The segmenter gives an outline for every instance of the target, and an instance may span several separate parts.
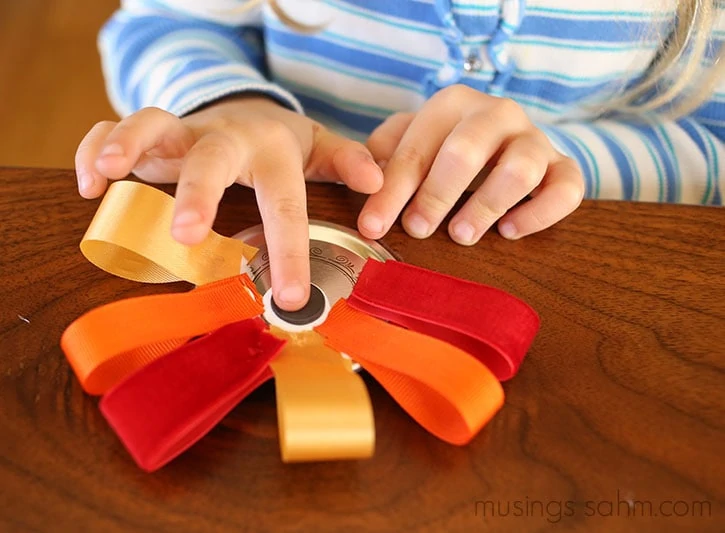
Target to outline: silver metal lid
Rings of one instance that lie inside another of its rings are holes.
[[[326,222],[311,220],[309,227],[310,242],[311,282],[322,291],[332,306],[340,299],[349,296],[358,278],[367,259],[372,258],[382,261],[396,258],[379,243],[365,238],[358,233],[346,227]],[[261,294],[265,294],[271,287],[269,260],[262,224],[240,232],[235,237],[260,250],[247,265],[248,273]]]
[[[320,304],[319,298],[311,298],[307,307],[288,318],[274,303],[271,296],[271,283],[269,259],[262,224],[246,229],[233,237],[259,249],[253,260],[242,266],[244,271],[249,275],[259,292],[263,295],[265,308],[264,318],[269,323],[291,332],[308,330],[324,322],[331,307],[341,298],[347,298],[351,293],[367,260],[371,258],[381,261],[397,259],[379,243],[365,238],[357,232],[343,226],[321,221],[311,220],[309,224],[312,296],[323,296],[323,310],[309,308]],[[360,364],[353,362],[353,370],[360,371]],[[312,321],[307,323],[306,317],[310,317]]]

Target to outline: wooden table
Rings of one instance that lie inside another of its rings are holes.
[[[59,335],[72,320],[93,307],[125,297],[184,289],[184,285],[148,286],[109,276],[84,260],[77,246],[99,203],[78,198],[70,170],[0,169],[0,228],[0,531],[185,532],[237,531],[304,532],[365,532],[548,531],[552,523],[564,531],[723,531],[725,527],[725,356],[725,209],[587,202],[576,213],[550,231],[512,243],[491,232],[474,248],[457,247],[442,230],[426,241],[412,240],[398,226],[382,241],[406,262],[496,286],[524,299],[540,313],[543,325],[518,376],[506,384],[506,406],[470,445],[459,449],[441,442],[419,427],[373,380],[366,376],[376,415],[377,447],[375,457],[367,461],[286,465],[279,459],[273,386],[270,382],[242,403],[200,443],[156,474],[146,474],[136,467],[97,409],[97,400],[84,394],[59,349]],[[335,186],[309,185],[309,216],[353,227],[362,198]],[[251,191],[236,186],[226,194],[215,229],[227,236],[259,222]]]

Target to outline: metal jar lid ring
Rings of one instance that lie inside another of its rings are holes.
[[[269,303],[273,313],[281,320],[283,329],[293,330],[309,329],[317,323],[338,300],[349,296],[367,260],[371,258],[382,261],[396,259],[393,255],[378,242],[364,238],[359,233],[343,226],[327,222],[313,220],[309,221],[311,281],[311,295],[308,304],[299,311],[290,313],[281,309],[275,304],[270,295],[265,297],[265,301]],[[244,268],[262,295],[270,294],[271,284],[269,258],[262,225],[257,225],[241,232],[234,237],[260,250]]]

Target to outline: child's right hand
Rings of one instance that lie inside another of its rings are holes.
[[[270,260],[270,267],[274,300],[282,308],[291,311],[301,308],[310,296],[309,239],[306,203],[305,178],[344,182],[350,189],[367,194],[378,192],[383,182],[383,174],[364,145],[333,134],[318,123],[263,97],[239,97],[215,104],[181,119],[157,108],[145,108],[117,123],[108,121],[97,123],[86,135],[76,152],[76,168],[80,194],[86,198],[96,198],[104,193],[108,180],[120,180],[132,173],[148,183],[177,183],[174,217],[171,230],[173,237],[181,243],[191,245],[201,242],[209,232],[225,189],[236,182],[254,188],[263,224]]]

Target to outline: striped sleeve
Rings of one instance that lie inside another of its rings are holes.
[[[303,108],[293,94],[267,79],[264,48],[259,9],[243,10],[246,0],[208,0],[204,2],[189,0],[126,0],[100,31],[98,42],[109,99],[119,115],[126,116],[144,107],[155,106],[181,116],[222,97],[240,93],[264,94],[301,113]]]
[[[605,119],[540,126],[559,150],[577,161],[585,178],[586,198],[710,205],[722,205],[725,191],[725,84],[722,84],[707,101],[691,114],[676,120],[665,120],[655,115],[634,120],[620,119]],[[719,49],[723,42],[720,38],[714,48]]]
[[[559,150],[577,161],[585,178],[586,198],[710,205],[723,205],[723,192],[725,188],[725,138],[723,134],[725,102],[712,102],[707,105],[718,109],[718,116],[703,121],[700,116],[690,116],[674,121],[660,121],[652,120],[647,123],[610,120],[540,126]]]

